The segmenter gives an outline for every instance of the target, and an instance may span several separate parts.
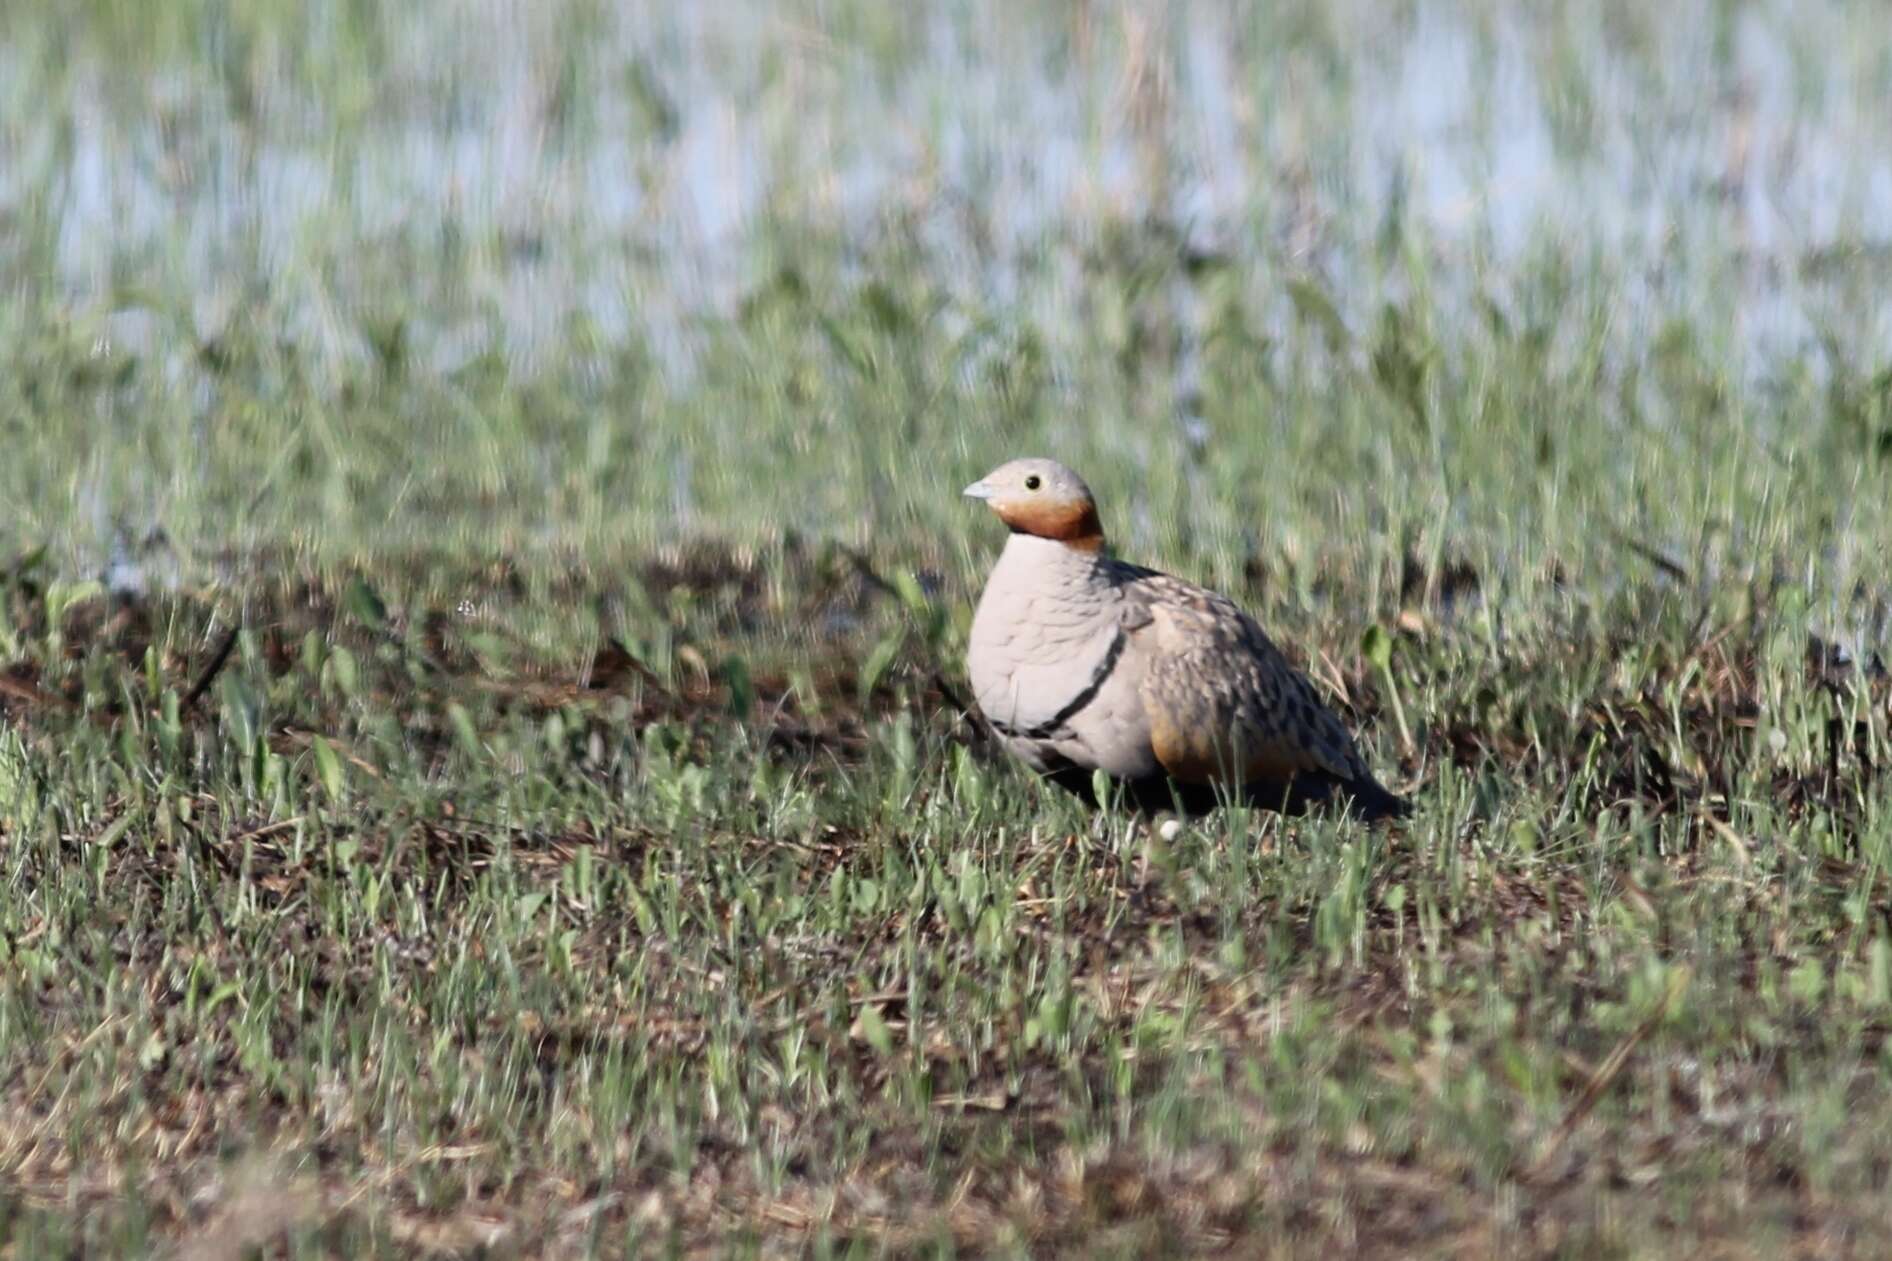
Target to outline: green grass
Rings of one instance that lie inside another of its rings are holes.
[[[1374,22],[1291,5],[1252,22],[970,8],[929,21],[865,3],[691,20],[565,3],[495,37],[483,7],[253,3],[0,13],[0,1078],[0,1256],[781,1255],[1877,1255],[1892,1224],[1892,794],[1887,639],[1892,443],[1884,210],[1873,199],[1892,44],[1872,14],[1760,4],[1671,16],[1413,5]],[[999,529],[956,491],[1007,455],[1054,453],[1090,477],[1120,551],[1229,590],[1305,662],[1418,813],[1394,831],[1228,811],[1165,841],[1124,817],[1098,821],[995,756],[957,708],[965,627]],[[1546,188],[1519,226],[1506,138],[1537,128]],[[1435,130],[1404,120],[1413,76],[1474,85]],[[1234,204],[1187,210],[1204,171],[1237,170]],[[1061,163],[1129,172],[1126,185],[1055,184]],[[754,167],[714,168],[723,127]],[[748,187],[739,216],[704,197]],[[1475,208],[1444,195],[1469,170]]]

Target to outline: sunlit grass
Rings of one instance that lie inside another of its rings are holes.
[[[1888,1227],[1885,1029],[1892,998],[1886,653],[1892,501],[1884,211],[1869,196],[1888,67],[1881,25],[1854,13],[1739,5],[1666,18],[1413,6],[1367,23],[1313,5],[1242,23],[971,10],[929,23],[877,4],[697,19],[552,5],[495,36],[480,6],[94,5],[0,18],[0,1255],[554,1255],[914,1252],[1149,1256],[1210,1250],[1474,1255],[1867,1252]],[[956,491],[1004,456],[1055,454],[1090,478],[1119,549],[1237,595],[1306,663],[1419,813],[1396,832],[1230,811],[1168,839],[1040,789],[983,746],[953,704],[970,605],[999,537]],[[1473,83],[1415,123],[1430,73]],[[1830,143],[1859,175],[1821,182]]]

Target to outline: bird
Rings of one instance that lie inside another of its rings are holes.
[[[1011,531],[978,601],[968,637],[967,672],[979,712],[1010,753],[1053,784],[1090,797],[1100,770],[1138,811],[1199,815],[1232,801],[1296,815],[1319,803],[1348,803],[1366,822],[1403,817],[1412,806],[1378,782],[1345,726],[1251,616],[1225,596],[1182,579],[1117,559],[1107,549],[1094,497],[1082,477],[1053,459],[1025,458],[1006,462],[965,488],[964,496],[983,501]]]

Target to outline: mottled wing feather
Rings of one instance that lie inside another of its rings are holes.
[[[1183,783],[1286,781],[1301,773],[1325,773],[1350,781],[1370,776],[1347,731],[1251,618],[1225,597],[1173,577],[1126,566],[1127,623],[1142,623],[1135,633],[1146,662],[1141,694],[1154,754],[1169,775]]]

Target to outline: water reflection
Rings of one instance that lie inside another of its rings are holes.
[[[1077,319],[1070,255],[1109,223],[1166,222],[1192,248],[1225,253],[1278,299],[1283,267],[1321,276],[1355,320],[1404,282],[1398,241],[1423,245],[1441,303],[1469,311],[1490,277],[1542,248],[1607,263],[1628,312],[1662,312],[1711,287],[1734,301],[1750,367],[1805,350],[1815,330],[1837,321],[1881,351],[1888,341],[1882,292],[1892,225],[1892,25],[1840,6],[1687,4],[1639,7],[1342,4],[1338,6],[1018,6],[998,0],[924,13],[844,3],[793,10],[757,2],[599,8],[437,1],[381,18],[366,75],[345,50],[363,35],[338,13],[230,32],[215,24],[133,71],[98,31],[56,32],[62,17],[20,18],[0,58],[0,222],[18,225],[51,208],[55,280],[76,306],[133,304],[144,277],[191,278],[197,336],[212,336],[246,287],[301,304],[296,336],[338,355],[358,351],[346,312],[374,302],[392,274],[425,309],[408,332],[421,363],[448,372],[491,345],[528,370],[581,313],[606,337],[642,336],[673,374],[687,374],[698,321],[727,313],[787,255],[820,241],[858,262],[896,234],[921,249],[941,282],[975,305],[1024,308],[1053,336]]]

